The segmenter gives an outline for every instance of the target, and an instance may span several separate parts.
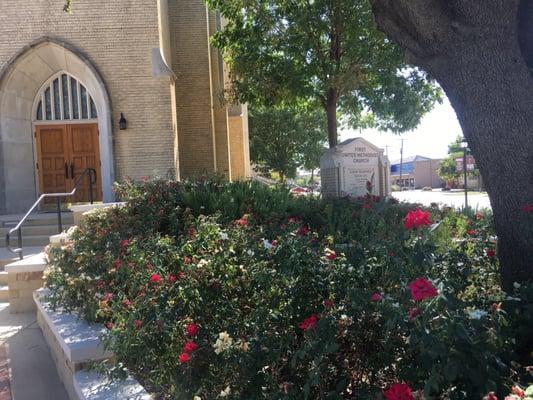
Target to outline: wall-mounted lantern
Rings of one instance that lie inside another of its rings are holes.
[[[123,113],[121,113],[121,116],[119,122],[119,129],[122,130],[126,130],[127,128],[127,120],[125,118]]]

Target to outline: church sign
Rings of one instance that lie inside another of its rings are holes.
[[[372,195],[385,196],[390,193],[389,181],[390,165],[382,150],[361,138],[355,138],[343,142],[334,148],[325,152],[321,159],[322,194],[327,197],[336,196],[364,196],[368,194]]]

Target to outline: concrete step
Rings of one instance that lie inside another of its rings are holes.
[[[4,285],[0,285],[0,302],[5,302],[9,300],[9,289],[7,284],[2,284]]]
[[[8,273],[5,271],[0,271],[0,285],[7,285],[8,283]]]
[[[4,271],[4,266],[13,262],[19,260],[17,255],[8,251],[8,249],[4,247],[0,247],[0,271]],[[24,251],[23,254],[25,258],[34,255],[38,254],[43,251],[43,246],[38,246],[36,247],[24,247]]]
[[[44,213],[42,214],[32,214],[25,222],[24,226],[33,226],[48,225],[57,226],[57,214],[51,213]],[[22,219],[23,215],[7,215],[5,216],[0,216],[0,227],[7,227],[11,228],[17,225],[20,220]],[[62,212],[62,221],[64,225],[73,225],[74,221],[72,212]]]
[[[46,235],[50,236],[58,233],[58,225],[27,225],[29,226],[24,225],[22,228],[22,232],[23,236],[37,236]],[[0,228],[0,237],[4,237],[11,228]],[[73,225],[67,225],[63,224],[63,230],[67,230]],[[16,237],[16,233],[14,233],[13,235]]]
[[[49,239],[50,235],[33,235],[31,236],[27,235],[23,235],[23,247],[36,247],[40,246],[43,247],[49,244]],[[11,238],[11,243],[12,247],[18,247],[18,242],[16,236]],[[6,247],[6,242],[5,237],[0,237],[0,247]]]

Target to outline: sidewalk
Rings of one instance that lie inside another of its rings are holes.
[[[0,303],[0,400],[68,400],[68,397],[58,376],[55,365],[41,331],[36,321],[36,313],[9,314],[9,303]]]

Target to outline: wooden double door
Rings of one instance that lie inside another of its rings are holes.
[[[98,130],[97,124],[69,124],[67,125],[36,125],[35,130],[37,157],[37,167],[39,179],[40,193],[63,193],[71,191],[85,169],[90,168],[96,170],[96,182],[93,186],[93,201],[102,201],[101,170]],[[90,188],[88,175],[81,182],[75,195],[63,201],[73,203],[88,202],[90,198],[89,194]]]

